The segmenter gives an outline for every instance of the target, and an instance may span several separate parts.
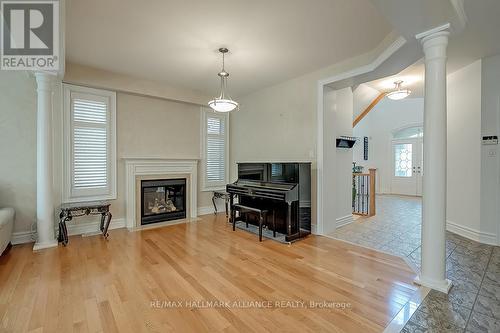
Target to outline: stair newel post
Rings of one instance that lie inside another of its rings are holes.
[[[370,180],[369,187],[369,194],[370,192],[369,199],[369,216],[374,216],[376,213],[376,195],[375,191],[376,185],[376,169],[370,167],[369,172],[369,176]]]

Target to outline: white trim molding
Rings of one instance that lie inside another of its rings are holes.
[[[12,245],[24,244],[28,243],[32,243],[36,242],[36,238],[37,236],[36,232],[28,231],[24,231],[22,232],[14,232],[12,235],[11,241]]]
[[[117,175],[116,154],[116,92],[102,89],[97,89],[64,83],[62,86],[63,92],[63,103],[62,107],[63,113],[63,170],[62,193],[62,202],[80,202],[100,200],[111,200],[116,199],[117,193],[117,186],[116,179]],[[73,164],[74,156],[73,151],[74,147],[73,136],[74,126],[72,104],[72,96],[77,96],[79,95],[91,100],[99,100],[107,105],[109,109],[105,125],[108,145],[106,151],[107,155],[107,179],[108,183],[105,189],[94,189],[90,188],[80,189],[74,189],[74,171]]]
[[[467,24],[468,21],[464,6],[464,0],[450,0],[451,3],[455,12],[456,12],[456,20],[454,20],[455,23],[452,28],[454,33],[458,33],[462,32],[465,28]]]
[[[461,236],[472,240],[478,242],[491,245],[498,245],[497,240],[497,235],[494,233],[483,232],[472,228],[460,225],[451,221],[447,220],[446,225],[446,230],[452,232]]]
[[[213,204],[208,206],[198,207],[197,210],[198,216],[205,215],[214,215],[215,212]],[[225,205],[223,201],[220,200],[218,200],[222,202],[217,202],[216,204],[218,213],[225,213]]]
[[[320,80],[318,84],[322,87],[329,84],[346,79],[371,72],[377,68],[403,46],[407,43],[406,39],[404,37],[400,36],[392,43],[370,63],[366,65],[353,69],[326,79]]]
[[[443,281],[439,281],[428,279],[421,276],[423,275],[418,275],[414,280],[415,284],[421,287],[425,287],[433,289],[439,291],[443,293],[448,294],[452,286],[452,282],[448,279],[444,279]]]
[[[435,34],[440,32],[449,31],[450,27],[450,23],[445,23],[445,24],[420,33],[415,36],[416,39],[418,40],[422,40],[427,37],[435,35]]]
[[[336,221],[336,227],[337,229],[341,227],[345,226],[353,222],[354,221],[353,216],[354,215],[350,214],[343,217],[337,218]]]
[[[99,231],[100,225],[100,216],[97,220],[93,221],[84,223],[70,223],[72,222],[67,223],[68,234],[69,236],[78,235],[83,235],[81,236],[90,235],[97,235],[101,234],[100,229]],[[112,218],[109,226],[108,230],[120,229],[125,227],[125,218]]]
[[[99,228],[100,224],[100,219],[95,221],[82,223],[67,222],[67,228],[69,236],[80,235],[96,235],[100,234]],[[36,241],[37,233],[33,231],[24,231],[22,232],[14,232],[12,236],[11,243],[14,245],[32,243]],[[109,228],[109,230],[119,229],[125,227],[125,218],[112,218]],[[73,221],[77,221],[75,218]]]
[[[324,234],[324,229],[323,198],[323,170],[324,160],[323,156],[324,148],[324,121],[323,123],[324,115],[324,84],[321,82],[317,82],[317,130],[316,172],[317,173],[316,188],[317,193],[316,196],[316,221],[315,228],[316,234],[320,235]]]
[[[198,159],[176,159],[154,158],[124,158],[125,162],[126,216],[126,227],[130,230],[141,226],[140,221],[137,221],[137,215],[136,211],[137,203],[136,194],[137,190],[136,185],[137,180],[141,177],[160,176],[163,178],[170,178],[181,175],[187,175],[187,191],[188,195],[187,202],[187,211],[188,215],[186,220],[194,220],[197,216],[197,194],[198,186],[197,182],[198,170]]]
[[[316,112],[317,120],[316,170],[317,174],[316,185],[316,190],[317,194],[316,199],[317,214],[316,229],[317,234],[322,235],[328,233],[327,227],[324,218],[324,213],[323,209],[326,209],[323,198],[325,191],[329,191],[323,186],[324,178],[323,172],[324,166],[324,128],[325,124],[323,120],[324,118],[324,87],[330,84],[343,80],[372,72],[404,46],[408,42],[405,38],[400,36],[386,48],[370,63],[322,80],[317,80],[317,108]]]

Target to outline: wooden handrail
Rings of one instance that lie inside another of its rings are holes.
[[[382,93],[377,96],[363,112],[359,115],[356,118],[353,122],[353,127],[354,127],[371,111],[380,101],[382,99],[386,96],[386,93]]]

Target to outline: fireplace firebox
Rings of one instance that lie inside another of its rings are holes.
[[[186,178],[181,179],[147,180],[141,180],[141,225],[186,218]]]

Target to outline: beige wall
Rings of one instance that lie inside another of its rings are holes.
[[[112,210],[115,218],[123,218],[125,214],[124,164],[123,157],[131,157],[194,158],[199,159],[201,155],[200,147],[201,119],[200,105],[205,104],[210,98],[192,90],[169,86],[159,82],[140,79],[124,75],[68,62],[63,82],[74,84],[117,91],[117,192],[117,200],[112,205]],[[211,206],[211,192],[198,192],[198,207],[204,207]]]
[[[353,91],[353,99],[354,97],[353,106],[353,121],[367,108],[380,93],[379,91],[371,87],[366,84],[359,84]]]
[[[495,244],[500,245],[500,170],[500,145],[483,145],[481,148],[481,231],[487,233],[492,237],[496,235],[497,243]],[[500,131],[500,54],[482,59],[481,66],[481,136],[499,135]]]
[[[447,222],[467,228],[483,232],[481,225],[480,195],[481,159],[481,59],[465,67],[447,76],[447,166]]]
[[[26,72],[14,71],[0,71],[0,203],[0,207],[13,207],[16,212],[14,227],[14,233],[36,231],[36,130],[37,105],[36,84],[34,76]],[[54,205],[59,208],[61,201],[61,191],[62,177],[56,177],[62,174],[62,165],[61,161],[62,143],[61,83],[55,80],[53,99],[54,103],[52,115],[53,127],[53,141]],[[57,219],[58,212],[54,210],[54,219]]]
[[[316,222],[316,133],[317,81],[372,62],[393,40],[388,39],[376,49],[369,53],[309,74],[269,87],[264,87],[259,91],[237,99],[241,104],[241,110],[232,114],[230,118],[230,145],[231,179],[235,179],[235,161],[250,160],[309,160],[313,162],[312,196],[313,204],[313,222]],[[143,121],[150,122],[161,112],[177,118],[182,110],[199,107],[166,100],[185,101],[202,104],[209,98],[190,91],[169,87],[159,86],[155,83],[86,67],[68,64],[67,73],[64,80],[70,83],[119,91],[117,104],[118,138],[118,158],[125,154],[132,155],[138,151],[137,141],[121,144],[129,139],[125,136],[138,134],[138,127]],[[2,181],[12,185],[11,179],[19,180],[20,176],[16,174],[24,169],[31,179],[22,196],[31,198],[31,211],[25,210],[25,222],[16,224],[16,231],[26,231],[34,220],[34,188],[36,164],[34,152],[36,124],[34,122],[36,104],[33,78],[16,76],[25,74],[0,72],[2,88],[0,92],[3,118],[4,108],[21,108],[26,115],[18,118],[12,109],[7,111],[10,117],[6,123],[21,131],[28,133],[27,141],[16,142],[17,138],[12,134],[0,134],[7,139],[2,142],[2,155],[15,157],[18,161],[26,158],[17,154],[21,151],[27,155],[25,163],[17,170],[12,178],[4,172]],[[193,137],[183,143],[190,148],[176,150],[167,142],[161,153],[187,156],[193,154],[199,157],[199,145]],[[123,217],[123,173],[122,166],[118,167],[118,199],[113,208],[116,218]],[[145,143],[155,145],[158,140],[167,141],[168,134],[163,134],[161,130],[168,131],[170,123],[161,124],[154,122],[160,131],[156,134],[149,130],[142,133],[148,136]],[[62,125],[60,110],[55,110],[55,150],[60,152],[60,132]],[[199,133],[200,121],[182,124],[183,133]],[[198,206],[210,206],[209,193],[200,195]],[[5,88],[10,85],[14,86],[16,91],[27,91],[31,97],[21,103],[24,94],[12,92]],[[55,175],[60,174],[61,158],[56,151],[54,165]],[[0,200],[0,205],[13,204],[9,194],[2,194],[4,199]],[[60,180],[56,179],[56,196],[60,197]],[[128,126],[130,133],[121,131],[120,126]],[[60,99],[56,95],[54,103],[60,106]],[[121,108],[125,109],[125,119],[121,114]],[[154,96],[164,98],[142,97],[138,95]],[[127,109],[127,104],[134,110]]]
[[[280,85],[269,88],[238,100],[241,104],[240,110],[232,113],[230,122],[231,142],[232,178],[236,177],[236,166],[234,162],[241,161],[264,160],[313,160],[316,147],[316,140],[313,134],[316,124],[316,104],[314,98],[316,91],[315,79],[304,80],[293,80]]]
[[[352,149],[342,149],[336,148],[336,137],[343,136],[352,136],[353,93],[350,87],[338,90],[334,90],[326,86],[324,89],[323,141],[323,192],[323,228],[322,232],[326,234],[334,231],[338,225],[352,222]]]
[[[240,110],[231,114],[230,125],[230,179],[234,180],[237,176],[236,169],[236,161],[283,161],[306,160],[312,162],[312,223],[316,224],[316,178],[317,107],[318,92],[317,87],[318,81],[353,69],[371,63],[393,40],[391,35],[373,51],[326,68],[292,79],[270,87],[264,87],[260,90],[237,99],[240,104]],[[352,109],[349,113],[352,121]]]
[[[312,179],[311,190],[312,210],[312,224],[316,223],[316,135],[315,131],[316,125],[316,89],[317,75],[310,75],[305,77],[297,78],[238,99],[240,103],[240,110],[231,114],[230,121],[230,181],[234,181],[237,177],[237,171],[236,162],[247,161],[312,161],[311,175]]]
[[[34,78],[30,76],[25,72],[15,71],[0,71],[0,207],[15,207],[16,213],[14,231],[29,231],[35,222],[36,212],[36,89]]]
[[[64,82],[68,83],[97,88],[109,89],[115,91],[128,92],[148,96],[155,97],[184,102],[199,104],[205,104],[211,97],[205,96],[199,92],[190,89],[175,87],[159,82],[138,78],[81,65],[72,63],[66,63]]]
[[[117,93],[117,199],[112,205],[112,211],[115,218],[125,218],[125,172],[123,158],[138,157],[148,158],[152,157],[200,159],[201,110],[198,105],[169,101],[162,99],[147,97],[124,93]],[[198,207],[211,206],[211,192],[204,192],[198,191]]]
[[[117,200],[112,203],[112,211],[115,219],[123,218],[125,214],[124,199],[124,168],[123,157],[200,158],[201,111],[199,105],[173,101],[165,99],[118,92],[117,97]],[[29,232],[36,229],[36,85],[34,77],[24,72],[0,71],[0,207],[7,206],[16,208],[15,233]],[[55,87],[53,116],[54,194],[55,211],[53,217],[57,220],[57,209],[61,202],[61,198],[62,174],[62,118],[60,84],[56,82]],[[198,207],[211,207],[211,192],[198,192]],[[74,223],[85,223],[91,219],[76,219]],[[87,86],[93,86],[90,81]]]

